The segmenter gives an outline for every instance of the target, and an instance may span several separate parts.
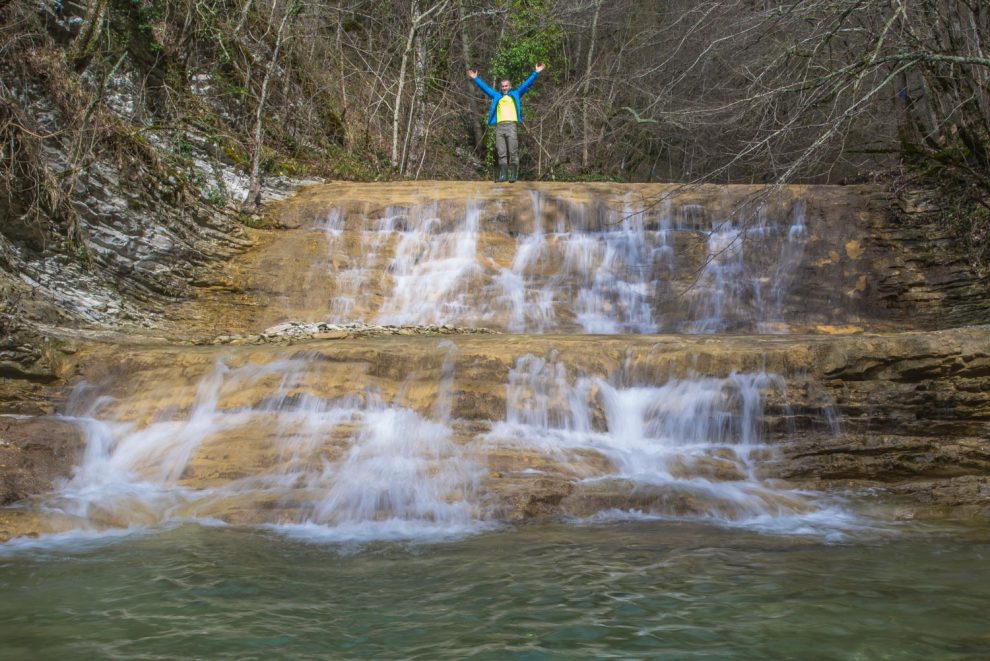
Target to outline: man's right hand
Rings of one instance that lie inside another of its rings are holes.
[[[477,78],[478,74],[477,70],[469,69],[467,70],[467,74],[470,78],[474,79]]]

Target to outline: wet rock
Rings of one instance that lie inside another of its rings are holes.
[[[990,474],[990,438],[959,438],[948,440],[936,436],[920,437],[885,435],[860,436],[844,434],[836,437],[818,437],[799,440],[786,444],[781,448],[783,465],[777,473],[781,477],[789,479],[860,480],[875,482],[894,482],[920,478],[948,478],[978,474]]]
[[[493,478],[488,481],[493,500],[497,503],[491,513],[494,518],[512,522],[544,521],[559,518],[562,512],[561,503],[575,488],[574,481],[559,476],[549,475],[529,474]]]
[[[765,249],[778,261],[782,252],[762,244],[772,236],[787,237],[796,209],[803,209],[803,224],[794,226],[801,238],[799,254],[788,268],[745,274],[773,289],[780,308],[758,320],[745,309],[761,293],[754,290],[720,311],[724,317],[711,328],[690,317],[695,292],[705,285],[694,280],[706,263],[708,233],[717,219],[737,218],[744,201],[760,194],[760,187],[569,184],[541,183],[510,190],[470,182],[358,184],[340,182],[306,189],[279,210],[298,228],[327,227],[329,209],[334,212],[334,238],[322,237],[333,249],[331,274],[363,264],[368,228],[387,215],[392,231],[412,231],[428,220],[430,236],[455,233],[463,224],[469,204],[478,215],[478,251],[492,262],[479,261],[478,270],[490,279],[513,266],[517,234],[531,234],[539,217],[545,232],[593,232],[616,227],[630,199],[657,200],[669,195],[670,205],[651,204],[636,217],[648,234],[663,230],[671,243],[653,247],[671,253],[676,273],[662,277],[656,272],[640,286],[657,292],[649,303],[662,331],[794,332],[801,329],[834,334],[862,333],[880,327],[933,328],[990,321],[990,283],[951,253],[953,249],[926,224],[908,226],[890,215],[891,200],[875,189],[859,187],[786,186],[765,202],[768,233],[749,247],[747,260],[758,260]],[[359,297],[351,315],[372,320],[390,282],[388,260],[377,261],[363,286],[373,289],[373,295]],[[544,243],[539,264],[542,274],[559,274],[564,289],[581,284],[567,281],[575,266],[556,250],[564,239]],[[287,254],[277,282],[262,278],[259,287],[277,292],[313,287],[313,279],[288,267],[293,254]],[[577,326],[566,296],[554,298],[555,316],[548,326],[565,333]],[[465,293],[468,311],[489,306],[491,287],[477,286]],[[506,328],[519,325],[490,310],[485,325]],[[317,298],[327,316],[336,291],[326,285],[327,295]],[[316,235],[311,231],[285,241],[315,243]],[[744,291],[751,285],[737,281],[733,290]],[[307,297],[291,295],[295,306]],[[382,232],[383,247],[390,233]]]
[[[49,413],[52,409],[52,386],[71,373],[71,368],[65,358],[78,349],[74,344],[54,341],[29,327],[14,315],[0,313],[0,413],[35,415]]]
[[[943,480],[923,480],[900,484],[889,487],[891,493],[909,496],[920,504],[955,508],[964,507],[975,513],[990,517],[990,475],[966,475]]]
[[[0,416],[0,504],[6,504],[52,490],[58,481],[70,477],[72,469],[77,463],[84,447],[84,440],[80,429],[68,422],[46,417],[18,417]]]
[[[228,216],[193,208],[183,220],[160,197],[136,198],[117,169],[101,165],[80,182],[81,206],[94,253],[93,266],[10,247],[2,253],[18,274],[18,291],[31,293],[31,316],[108,325],[127,319],[178,339],[153,349],[128,339],[91,339],[101,347],[83,349],[84,376],[106,384],[117,398],[104,413],[139,426],[157,418],[166,400],[176,416],[195,408],[199,382],[220,359],[232,367],[305,356],[307,373],[285,401],[326,401],[348,397],[399,402],[427,418],[448,409],[465,452],[483,457],[487,503],[495,517],[515,521],[589,515],[612,507],[659,515],[734,518],[745,514],[732,499],[707,497],[688,488],[646,487],[621,480],[600,480],[616,468],[602,455],[588,451],[557,455],[473,446],[493,422],[507,419],[507,376],[520,357],[529,354],[563,365],[562,378],[588,377],[632,385],[703,375],[714,378],[767,371],[763,428],[768,444],[749,456],[766,477],[815,486],[883,485],[890,492],[923,503],[982,506],[990,464],[990,326],[920,333],[872,331],[916,324],[927,328],[980,320],[987,294],[956,261],[939,264],[926,250],[923,236],[911,228],[890,228],[879,208],[851,213],[862,200],[878,204],[872,192],[796,188],[787,198],[822,195],[809,211],[818,227],[808,239],[808,259],[794,276],[809,287],[780,311],[784,318],[806,302],[808,335],[714,336],[531,336],[439,323],[386,325],[287,322],[283,319],[322,319],[337,292],[332,274],[342,272],[362,246],[352,236],[329,253],[322,228],[330,198],[361,212],[417,204],[433,194],[421,184],[390,184],[374,189],[346,184],[307,192],[284,207],[286,232],[247,232]],[[211,439],[182,475],[183,487],[206,488],[258,475],[285,458],[276,453],[277,431],[260,425],[238,439]],[[3,477],[6,498],[15,499],[47,488],[68,471],[69,432],[33,431],[12,426]],[[0,347],[0,398],[5,406],[51,406],[50,386],[63,377],[41,345],[21,338]],[[532,232],[534,198],[528,188],[508,199],[484,189],[478,196],[492,214],[481,221],[485,267],[497,274],[512,266],[517,234]],[[540,189],[561,204],[545,204],[543,219],[549,231],[563,222],[600,231],[612,212],[590,199],[599,192],[620,203],[625,189],[549,185]],[[673,476],[722,483],[743,480],[743,459],[724,449],[671,462]],[[437,228],[454,228],[476,183],[446,186],[436,192]],[[270,405],[275,373],[235,392],[220,392],[218,406],[232,410]],[[714,201],[710,209],[672,211],[673,219],[697,233],[710,231],[712,219],[732,205]],[[260,500],[256,505],[216,506],[228,520],[269,521],[278,503]],[[343,431],[315,453],[313,463],[338,460],[350,439]],[[749,495],[769,508],[800,512],[803,502],[760,491]],[[587,392],[592,428],[604,431],[607,419],[597,385]],[[702,233],[668,247],[695,261],[706,255]],[[834,202],[839,210],[834,237],[820,230],[832,223],[826,207]],[[365,312],[374,309],[385,294],[377,289],[368,294]],[[448,360],[454,377],[447,393],[439,393]],[[796,329],[773,319],[762,329],[778,333]],[[697,203],[716,200],[716,190],[694,192]],[[193,295],[198,298],[177,312],[169,303]],[[645,220],[651,232],[662,229],[660,213]],[[567,329],[579,328],[573,314],[560,316]],[[548,274],[561,272],[563,262],[542,265]],[[739,395],[727,386],[721,394],[730,403]],[[230,260],[253,244],[266,248]],[[396,228],[411,227],[411,218],[395,218]],[[663,300],[684,307],[674,290]],[[8,381],[19,383],[20,395],[9,395]]]

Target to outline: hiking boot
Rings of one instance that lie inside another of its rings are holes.
[[[506,182],[508,175],[508,165],[499,165],[499,175],[495,182]]]
[[[513,165],[510,169],[510,173],[508,181],[512,183],[517,181],[518,173],[518,165]]]

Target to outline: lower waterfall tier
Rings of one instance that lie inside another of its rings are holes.
[[[154,525],[188,519],[280,527],[285,533],[346,539],[454,536],[506,521],[555,518],[652,517],[709,521],[771,529],[829,531],[852,525],[850,515],[827,500],[794,487],[821,486],[832,480],[859,480],[862,485],[911,480],[917,489],[934,488],[924,480],[957,480],[960,489],[979,490],[990,463],[985,441],[990,409],[990,394],[981,388],[990,367],[986,327],[937,333],[830,337],[525,336],[401,337],[311,342],[297,347],[117,348],[111,356],[101,350],[79,358],[86,381],[77,386],[53,425],[80,429],[82,450],[69,477],[25,511],[4,517],[9,532]],[[923,420],[916,417],[919,405],[929,412]]]

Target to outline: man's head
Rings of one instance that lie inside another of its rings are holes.
[[[508,93],[511,89],[511,83],[509,79],[505,78],[500,78],[498,82],[498,88],[503,94]]]

